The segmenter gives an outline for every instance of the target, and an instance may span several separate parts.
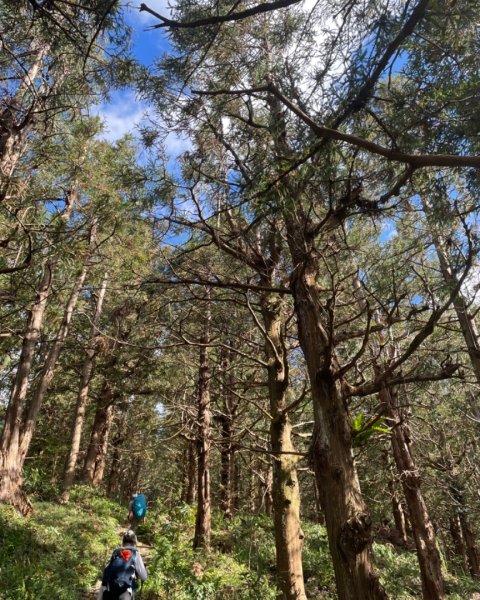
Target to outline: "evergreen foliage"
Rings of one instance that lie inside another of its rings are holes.
[[[479,515],[480,332],[479,137],[479,5],[471,0],[446,3],[439,0],[346,2],[176,0],[167,16],[144,4],[139,8],[156,23],[148,35],[165,36],[166,51],[149,66],[133,59],[129,10],[120,0],[0,0],[0,546],[4,550],[5,600],[88,598],[125,522],[127,502],[136,491],[148,497],[147,521],[138,525],[140,540],[148,545],[149,576],[141,600],[277,599],[404,600],[474,600],[480,576]],[[115,90],[128,88],[149,108],[138,132],[108,142],[100,119],[90,115]],[[174,161],[168,152],[173,135],[183,148]]]

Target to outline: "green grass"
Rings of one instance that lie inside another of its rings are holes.
[[[11,508],[0,505],[0,543],[3,553],[0,569],[4,581],[0,600],[85,600],[89,595],[113,549],[119,544],[118,530],[126,517],[126,508],[85,487],[80,486],[72,490],[70,503],[66,506],[48,502],[35,502],[33,517],[24,520]],[[148,566],[150,577],[142,591],[141,600],[274,600],[279,596],[275,578],[275,557],[271,518],[264,515],[239,515],[226,523],[219,514],[214,517],[211,549],[207,552],[193,550],[194,510],[186,505],[168,511],[159,506],[150,511],[145,522],[138,531],[141,542],[152,544]],[[392,600],[421,600],[421,586],[416,557],[413,552],[400,551],[388,544],[374,544],[375,565]],[[329,555],[326,531],[321,525],[304,523],[305,540],[303,557],[307,596],[313,600],[332,600],[336,598],[333,571]],[[468,600],[476,590],[476,585],[469,577],[446,574],[447,596],[452,600]]]
[[[9,507],[0,506],[0,546],[2,550],[2,562],[1,569],[4,583],[0,598],[4,600],[83,600],[94,584],[113,547],[119,543],[117,530],[121,507],[89,491],[77,488],[72,491],[71,502],[67,506],[51,503],[40,502],[34,503],[34,512],[32,518],[24,519]]]
[[[254,535],[248,522],[238,519],[231,523],[225,523],[219,518],[215,520],[215,526],[212,535],[212,547],[209,552],[192,550],[192,543],[194,528],[194,512],[191,507],[181,506],[167,513],[160,510],[153,521],[154,548],[150,568],[150,578],[143,590],[145,600],[213,600],[217,599],[228,600],[274,600],[278,593],[270,567],[273,556],[271,532],[259,527]]]
[[[389,544],[374,544],[375,564],[385,589],[392,599],[399,600],[422,600],[421,583],[417,559],[414,552],[399,551]],[[444,573],[445,587],[449,600],[469,600],[478,589],[478,583],[473,581],[470,577]]]

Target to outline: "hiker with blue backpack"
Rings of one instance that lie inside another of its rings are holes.
[[[141,494],[133,494],[129,504],[128,517],[129,522],[132,529],[136,530],[138,523],[142,522],[145,517],[147,509],[147,504],[145,495]]]
[[[134,593],[138,586],[139,579],[142,583],[149,577],[142,558],[136,547],[137,541],[137,537],[134,531],[129,530],[123,535],[122,547],[115,549],[110,560],[103,573],[102,582],[102,586],[97,600],[134,600]]]

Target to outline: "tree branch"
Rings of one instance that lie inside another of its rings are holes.
[[[444,155],[407,154],[397,150],[387,148],[358,136],[341,132],[335,129],[318,124],[279,91],[273,84],[268,84],[268,89],[275,96],[310,128],[318,137],[340,141],[343,141],[347,143],[384,157],[391,161],[407,164],[413,168],[432,167],[472,167],[480,170],[480,157],[474,156]]]
[[[264,86],[234,90],[223,89],[219,90],[191,90],[194,94],[207,96],[251,94],[255,93],[268,92],[272,94],[311,129],[319,138],[346,142],[347,143],[384,157],[393,162],[408,164],[414,169],[429,167],[472,167],[480,170],[480,156],[469,156],[438,154],[429,155],[421,154],[410,154],[394,149],[390,149],[355,135],[341,132],[337,130],[317,123],[277,89],[272,83]],[[409,176],[405,173],[399,183],[403,184]]]
[[[222,23],[242,20],[256,15],[291,6],[298,3],[302,0],[276,0],[271,2],[266,2],[247,9],[243,11],[236,12],[229,14],[208,17],[186,22],[172,20],[165,17],[148,7],[146,4],[142,3],[139,10],[147,12],[159,19],[162,22],[153,26],[152,29],[164,28],[177,29],[192,29],[207,26],[217,25]]]
[[[396,37],[387,47],[383,55],[370,76],[364,83],[356,95],[354,99],[349,102],[342,112],[335,120],[332,127],[336,129],[349,115],[357,112],[363,108],[367,102],[371,94],[376,83],[392,57],[406,38],[413,32],[415,27],[423,18],[430,0],[420,0]]]
[[[352,386],[348,385],[346,389],[348,397],[356,396],[357,397],[365,397],[379,392],[384,384],[389,388],[409,383],[417,383],[439,381],[452,378],[453,375],[460,366],[460,364],[452,364],[445,366],[442,370],[435,373],[425,374],[417,374],[413,373],[405,376],[400,375],[385,379],[382,376],[375,380],[359,386]]]
[[[291,294],[292,292],[289,288],[277,287],[271,287],[252,284],[248,284],[239,282],[224,282],[183,278],[178,280],[172,280],[150,279],[144,281],[143,284],[177,285],[197,285],[228,289],[238,289],[247,291],[268,292],[283,294]]]

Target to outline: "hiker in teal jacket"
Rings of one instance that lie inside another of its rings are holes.
[[[140,554],[136,549],[137,537],[134,531],[129,530],[123,535],[122,546],[114,551],[111,559],[104,571],[102,579],[102,585],[98,596],[98,600],[134,600],[134,591],[138,586],[138,580],[144,581],[148,578],[148,574]]]
[[[142,494],[133,494],[131,499],[129,503],[128,514],[128,519],[132,530],[136,531],[138,524],[144,520],[147,508],[146,497]]]

